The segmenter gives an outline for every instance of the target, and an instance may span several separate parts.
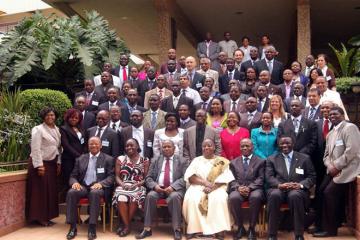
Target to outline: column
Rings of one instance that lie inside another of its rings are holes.
[[[157,15],[158,35],[158,39],[159,61],[159,65],[160,65],[168,59],[167,54],[169,48],[171,48],[171,15],[168,9],[168,7],[166,1],[160,0],[154,0],[154,4],[157,11]]]
[[[307,55],[311,54],[311,36],[310,15],[310,0],[297,0],[297,59],[301,62],[304,67],[305,65],[305,59]]]

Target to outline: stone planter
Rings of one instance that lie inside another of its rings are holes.
[[[17,230],[21,228],[26,225],[25,210],[26,182],[27,174],[27,170],[21,170],[23,171],[18,171],[0,174],[0,216],[0,237],[4,235]]]

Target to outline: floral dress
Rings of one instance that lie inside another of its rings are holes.
[[[134,163],[126,156],[121,156],[115,161],[120,161],[120,177],[126,186],[126,184],[131,185],[143,181],[145,177],[144,175],[145,165],[148,164],[149,160],[143,157],[139,157],[138,162]],[[131,190],[126,190],[119,186],[115,189],[112,202],[114,206],[119,202],[136,202],[140,208],[142,208],[145,200],[146,194],[146,188],[143,186],[139,186]]]

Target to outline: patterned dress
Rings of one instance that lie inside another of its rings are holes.
[[[125,184],[131,185],[143,181],[145,177],[144,172],[144,167],[149,161],[148,159],[143,157],[139,157],[139,160],[135,163],[131,162],[131,160],[126,156],[121,156],[115,161],[119,161],[121,166],[120,169],[120,178]],[[118,202],[136,202],[140,208],[142,208],[146,195],[146,188],[143,186],[139,186],[131,190],[126,190],[119,186],[115,190],[113,198],[112,203],[116,206]]]

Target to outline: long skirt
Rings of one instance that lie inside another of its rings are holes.
[[[42,161],[45,168],[45,172],[44,176],[39,176],[37,169],[34,168],[31,162],[30,162],[28,170],[27,195],[27,217],[29,221],[48,221],[59,216],[58,200],[57,179],[57,163],[56,159],[49,161]]]

